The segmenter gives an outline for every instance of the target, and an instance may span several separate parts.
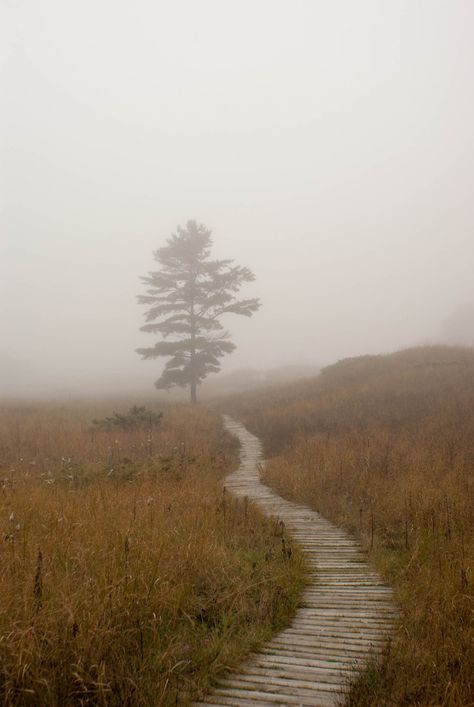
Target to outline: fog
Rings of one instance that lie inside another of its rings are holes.
[[[1,291],[0,394],[120,390],[151,387],[165,361],[141,361],[134,349],[153,344],[153,336],[139,332],[145,314],[135,297],[144,291],[139,278],[153,268],[152,254],[178,226],[193,218],[213,229],[215,256],[232,258],[255,271],[256,279],[242,294],[262,297],[262,307],[252,319],[236,317],[227,321],[238,349],[223,360],[223,372],[249,367],[266,369],[290,364],[321,365],[346,356],[389,351],[406,346],[443,340],[473,344],[474,322],[455,313],[473,312],[474,208],[474,5],[471,0],[285,0],[196,1],[53,0],[1,0],[0,78],[3,107],[0,120],[1,208],[0,285]]]

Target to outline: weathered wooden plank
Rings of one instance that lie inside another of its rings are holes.
[[[335,704],[335,699],[333,695],[314,689],[312,696],[304,695],[296,695],[265,692],[254,690],[243,690],[236,688],[216,688],[215,693],[219,698],[223,697],[252,700],[259,700],[266,705],[268,700],[272,703],[280,705],[297,705],[300,707],[324,707]],[[239,703],[233,702],[226,703],[232,705]]]
[[[297,648],[304,648],[307,650],[311,647],[323,647],[329,650],[341,650],[355,652],[369,650],[373,644],[371,641],[364,641],[360,639],[353,639],[347,640],[319,635],[311,636],[288,636],[278,636],[271,641],[269,645],[279,646],[282,645],[286,648],[289,646]]]
[[[274,678],[308,681],[316,680],[321,682],[340,685],[341,679],[341,672],[336,670],[331,672],[326,668],[301,668],[297,671],[293,665],[290,670],[286,667],[277,668],[274,666],[259,667],[257,666],[247,665],[242,667],[242,671],[238,678],[247,680],[255,676],[265,677],[269,682]]]
[[[250,675],[246,673],[234,678],[232,677],[222,680],[221,684],[233,687],[240,687],[244,689],[251,689],[250,685],[256,687],[256,689],[278,693],[287,693],[289,688],[292,693],[299,695],[312,695],[315,688],[327,692],[340,692],[340,685],[332,683],[316,681],[293,677],[291,678],[282,678],[274,676],[268,676]]]
[[[317,657],[335,657],[339,659],[346,657],[350,660],[367,659],[377,651],[367,648],[359,648],[352,650],[348,650],[345,646],[339,648],[331,647],[324,645],[305,646],[301,647],[296,644],[286,645],[281,644],[277,646],[273,645],[269,648],[280,648],[282,651],[289,652],[293,655],[303,655],[307,656],[308,653],[311,653]]]
[[[203,702],[194,703],[194,707],[226,707],[230,706],[235,707],[281,707],[281,702],[273,702],[269,700],[262,701],[250,699],[240,699],[233,697],[228,697],[220,695],[210,698],[208,698]]]
[[[352,670],[354,665],[354,661],[353,657],[344,656],[344,658],[340,659],[330,656],[318,658],[316,652],[308,652],[307,654],[299,655],[292,654],[282,651],[276,653],[271,649],[264,647],[258,655],[259,661],[267,661],[273,665],[284,664],[291,664],[299,666],[314,667],[327,667],[329,671],[334,669],[341,670]]]

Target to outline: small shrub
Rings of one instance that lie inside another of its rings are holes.
[[[144,406],[133,405],[127,413],[122,413],[114,412],[114,414],[103,419],[94,419],[93,422],[98,427],[109,430],[118,428],[126,430],[130,430],[144,428],[156,428],[160,423],[163,416],[163,412],[154,412],[148,409]]]

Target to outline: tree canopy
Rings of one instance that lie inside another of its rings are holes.
[[[142,280],[147,287],[146,294],[138,296],[139,302],[151,306],[146,314],[146,323],[140,330],[161,336],[154,346],[137,350],[143,359],[163,357],[169,357],[162,374],[155,384],[158,389],[168,389],[173,386],[190,386],[191,402],[196,402],[196,388],[208,374],[220,371],[220,360],[224,355],[233,351],[235,346],[220,320],[223,315],[234,314],[250,317],[260,306],[259,298],[239,299],[238,294],[242,284],[256,279],[249,268],[236,265],[231,259],[215,260],[210,258],[212,243],[211,232],[203,225],[192,220],[166,240],[166,245],[154,251],[154,259],[160,264],[160,269],[148,273]]]

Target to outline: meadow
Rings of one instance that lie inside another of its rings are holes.
[[[55,402],[4,402],[0,408],[1,527],[0,560],[0,702],[5,705],[185,705],[205,691],[226,668],[235,664],[285,622],[296,606],[303,581],[301,559],[296,551],[290,556],[281,552],[281,528],[246,502],[234,500],[223,490],[222,479],[236,465],[238,448],[223,429],[219,414],[186,406],[164,407],[162,419],[150,417],[140,422],[132,414],[132,425],[113,415],[111,401]],[[114,406],[127,411],[132,402],[121,401]]]
[[[389,642],[381,660],[373,662],[352,686],[349,705],[448,705],[460,707],[474,704],[474,350],[448,347],[424,347],[385,356],[368,356],[345,360],[324,369],[319,377],[254,395],[244,394],[226,402],[264,442],[269,460],[265,472],[265,481],[285,497],[307,503],[360,538],[370,560],[394,588],[401,615],[393,639]]]

